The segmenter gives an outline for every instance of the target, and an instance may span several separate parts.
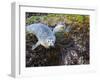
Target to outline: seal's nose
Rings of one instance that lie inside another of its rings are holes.
[[[53,44],[51,45],[49,46],[53,48],[56,46]]]
[[[53,47],[55,45],[53,43],[49,46]]]

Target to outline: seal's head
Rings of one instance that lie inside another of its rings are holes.
[[[53,37],[48,37],[45,42],[45,47],[47,48],[56,46],[55,45],[55,36]]]

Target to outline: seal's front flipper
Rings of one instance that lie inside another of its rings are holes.
[[[32,46],[32,50],[33,50],[39,46],[40,44],[39,40],[35,45]]]

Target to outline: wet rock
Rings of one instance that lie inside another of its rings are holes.
[[[26,34],[26,67],[31,67],[35,66],[33,67],[42,66],[50,66],[65,65],[74,65],[85,64],[89,64],[90,59],[89,52],[89,38],[88,31],[84,31],[87,29],[84,30],[84,27],[79,30],[77,30],[77,28],[72,29],[72,31],[66,35],[67,34],[61,33],[62,34],[57,34],[56,38],[57,36],[57,39],[55,45],[55,46],[56,47],[47,49],[40,45],[41,46],[39,46],[34,50],[31,49],[33,44],[36,44],[37,40],[37,39],[33,34],[29,33]]]

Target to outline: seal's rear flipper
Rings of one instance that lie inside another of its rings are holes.
[[[35,45],[32,46],[32,50],[33,50],[39,46],[40,44],[39,40]]]

